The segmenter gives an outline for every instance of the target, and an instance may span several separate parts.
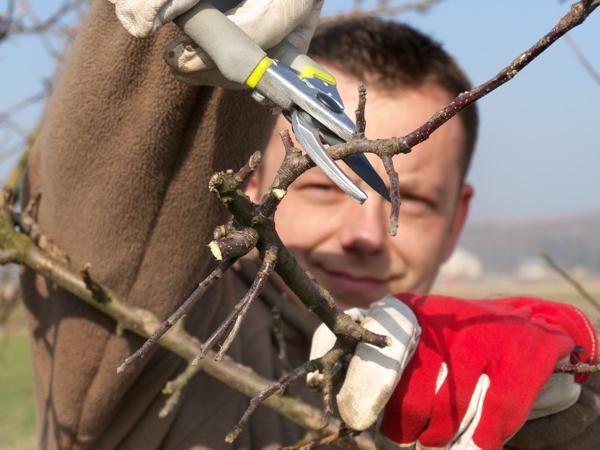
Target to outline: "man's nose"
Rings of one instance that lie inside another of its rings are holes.
[[[346,251],[363,254],[373,254],[381,251],[385,245],[387,234],[387,217],[383,199],[373,192],[364,204],[360,205],[355,202],[348,206],[341,229],[338,235],[340,240],[341,245]]]

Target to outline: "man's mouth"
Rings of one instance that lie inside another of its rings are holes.
[[[326,278],[325,283],[336,290],[350,292],[371,297],[374,294],[386,289],[389,280],[383,278],[344,271],[327,269],[320,267],[321,272]]]

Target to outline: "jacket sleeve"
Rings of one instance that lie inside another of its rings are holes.
[[[23,203],[40,192],[41,198],[37,218],[41,231],[69,256],[72,268],[78,270],[90,263],[92,277],[113,289],[124,300],[164,318],[184,299],[205,271],[211,258],[206,246],[216,225],[225,219],[224,210],[207,188],[210,176],[217,170],[240,167],[250,154],[264,146],[275,120],[244,92],[227,92],[206,87],[192,88],[174,80],[162,58],[163,48],[179,32],[172,24],[149,39],[132,39],[115,19],[114,8],[107,0],[95,0],[77,39],[72,54],[49,103],[43,126],[33,149],[23,191]],[[40,448],[93,448],[99,437],[114,433],[113,443],[136,427],[136,422],[176,368],[176,359],[161,352],[133,373],[116,376],[115,369],[142,341],[128,333],[121,337],[116,335],[114,322],[30,271],[22,275],[23,296],[30,320],[38,412]],[[206,300],[198,304],[208,318],[216,306]],[[117,411],[123,411],[126,397],[128,415],[112,426]],[[168,419],[156,423],[153,431],[166,433]]]
[[[506,449],[575,450],[592,450],[600,448],[600,374],[595,374],[587,383],[582,386],[582,393],[577,403],[570,408],[560,413],[542,418],[529,421],[523,427],[508,443]]]

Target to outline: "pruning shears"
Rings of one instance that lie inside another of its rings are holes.
[[[269,102],[281,108],[284,115],[291,124],[296,138],[313,162],[341,189],[362,204],[367,198],[367,194],[362,190],[339,168],[326,151],[324,143],[331,145],[349,141],[354,135],[355,125],[344,112],[344,105],[336,87],[336,80],[332,75],[286,40],[265,52],[241,29],[231,21],[209,0],[202,0],[193,8],[175,20],[179,27],[212,58],[220,72],[229,80],[249,87],[253,90],[252,97],[262,103]],[[390,200],[389,191],[364,154],[356,154],[344,158],[345,163],[362,179],[385,199]]]

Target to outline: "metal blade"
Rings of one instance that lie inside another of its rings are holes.
[[[370,163],[365,154],[360,153],[360,154],[349,155],[342,160],[362,179],[373,189],[386,200],[391,203],[391,198],[389,190],[382,179]]]
[[[326,138],[335,138],[336,143],[345,142],[352,139],[355,129],[354,123],[343,111],[330,109],[330,103],[321,101],[319,95],[323,91],[316,88],[298,77],[298,73],[284,64],[274,63],[267,70],[256,87],[256,91],[282,108],[286,113],[286,117],[291,121],[290,116],[293,111],[302,111],[306,116],[301,120],[306,124],[304,132],[293,131],[297,136],[302,135],[312,141],[311,145],[301,143],[313,161],[325,171],[339,187],[359,201],[366,194],[353,184],[343,173],[327,155],[321,143],[319,136],[319,131],[323,132]],[[389,200],[390,196],[384,183],[365,157],[350,158],[349,166],[377,192]],[[328,159],[328,171],[326,168],[324,157]],[[350,185],[354,186],[352,190],[356,195],[350,194]],[[333,177],[337,173],[337,182]],[[339,176],[344,175],[344,182]],[[321,156],[320,160],[316,159]]]
[[[294,109],[291,114],[291,122],[294,133],[300,144],[314,163],[325,172],[325,173],[337,186],[361,204],[367,199],[366,193],[356,186],[335,163],[326,152],[322,144],[318,133],[312,124],[312,118],[308,114],[297,109]]]
[[[365,155],[361,153],[344,157],[343,160],[350,168],[373,189],[386,200],[391,203],[391,197],[388,189],[383,180],[375,170]],[[334,145],[346,142],[336,135],[332,133],[327,129],[321,128],[321,131],[324,141],[330,145]]]

